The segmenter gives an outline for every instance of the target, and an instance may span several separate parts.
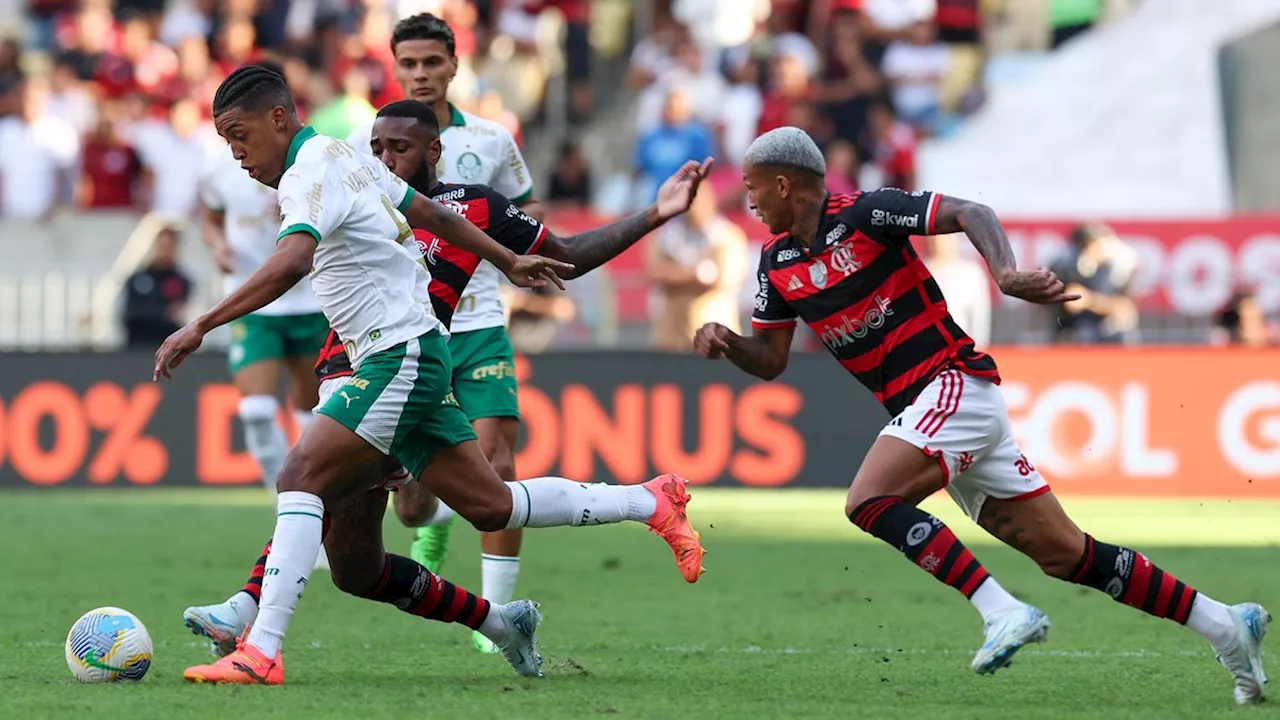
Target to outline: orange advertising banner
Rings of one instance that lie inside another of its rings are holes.
[[[1209,348],[1048,348],[1040,349],[999,348],[992,350],[1004,378],[1003,390],[1016,433],[1024,451],[1060,494],[1101,494],[1188,497],[1280,497],[1280,355],[1276,351]]]

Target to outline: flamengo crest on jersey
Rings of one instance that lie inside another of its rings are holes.
[[[952,319],[940,290],[910,242],[911,235],[932,235],[940,195],[924,191],[909,193],[891,187],[872,192],[829,196],[821,226],[810,248],[786,234],[772,238],[763,248],[752,325],[762,329],[791,326],[803,318],[837,360],[882,402],[892,415],[898,415],[944,369],[952,366],[967,374],[1000,382],[993,358],[975,350],[973,342]]]
[[[532,196],[532,176],[521,153],[509,131],[499,124],[459,110],[450,105],[452,114],[449,126],[441,128],[442,157],[438,167],[439,181],[446,183],[487,185],[519,206]],[[488,261],[481,261],[458,304],[450,329],[455,333],[505,326],[505,315],[498,288],[506,278]],[[349,138],[350,144],[365,152],[370,152],[371,124],[357,129]]]

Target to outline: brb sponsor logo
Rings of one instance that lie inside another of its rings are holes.
[[[839,323],[824,330],[820,335],[821,340],[827,348],[833,351],[847,346],[867,336],[869,332],[883,328],[887,318],[894,315],[889,300],[877,295],[873,301],[873,307],[868,310],[859,318],[843,316]]]
[[[778,252],[775,260],[780,263],[790,261],[798,258],[802,255],[799,250],[792,248],[784,249]]]

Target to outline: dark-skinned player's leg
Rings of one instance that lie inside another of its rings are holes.
[[[479,633],[499,647],[510,638],[509,619],[518,617],[521,612],[535,612],[528,600],[504,604],[493,603],[445,580],[409,558],[386,553],[382,535],[382,527],[388,492],[380,488],[348,499],[334,515],[325,543],[329,553],[333,581],[338,588],[350,594],[394,606],[407,613],[435,621],[461,624]],[[536,675],[537,663],[517,662],[524,654],[537,655],[531,634],[527,646],[512,649],[517,661],[511,664],[526,674]]]
[[[1006,665],[1024,644],[1044,640],[1049,624],[1043,612],[1020,601],[1004,590],[943,522],[915,506],[944,486],[963,508],[967,505],[957,493],[967,491],[970,478],[965,473],[975,461],[1012,440],[1006,432],[1008,420],[998,388],[986,380],[969,377],[955,370],[946,370],[922,391],[918,397],[883,429],[858,471],[847,497],[845,512],[854,525],[903,552],[910,561],[967,597],[983,617],[986,641],[971,664],[975,671],[986,674]],[[1023,482],[1032,493],[1045,486],[1038,475]],[[1008,498],[1025,491],[1020,487],[1004,494]]]
[[[982,504],[977,520],[983,529],[1036,562],[1046,575],[1104,592],[1116,601],[1149,614],[1185,625],[1205,637],[1235,681],[1234,696],[1239,705],[1260,701],[1266,677],[1261,658],[1261,642],[1265,636],[1271,615],[1256,602],[1228,606],[1190,587],[1134,550],[1098,541],[1075,525],[1051,491],[1032,498],[1017,500],[989,498]]]

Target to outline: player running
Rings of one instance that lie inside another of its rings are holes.
[[[440,130],[430,106],[411,100],[392,103],[380,110],[372,132],[372,149],[385,165],[413,189],[463,214],[491,237],[516,253],[537,252],[575,265],[569,277],[577,277],[614,258],[660,224],[668,213],[683,212],[693,196],[684,194],[679,174],[664,184],[658,195],[670,210],[648,212],[566,238],[558,238],[488,186],[443,184],[436,177],[440,148]],[[215,656],[234,652],[237,638],[256,618],[267,557],[272,547],[269,541],[242,589],[220,604],[186,608],[183,621],[194,632],[210,639]],[[429,287],[432,306],[438,318],[447,328],[479,258],[425,232],[415,230],[416,241],[430,264],[432,277]],[[321,397],[326,398],[342,386],[353,370],[342,342],[331,332],[315,368],[322,382]],[[394,495],[397,515],[413,519],[431,515],[436,500],[418,481],[398,486]],[[368,589],[340,568],[332,577],[339,588],[357,595]],[[396,464],[392,477],[407,478],[405,471]],[[705,176],[710,164],[700,167],[698,177]],[[333,546],[334,555],[341,555],[344,549]]]
[[[533,198],[532,175],[510,132],[501,125],[457,109],[448,100],[448,89],[458,69],[454,32],[444,20],[427,12],[402,19],[394,27],[391,41],[396,78],[407,98],[430,104],[438,120],[443,148],[438,172],[442,182],[488,185],[540,220],[540,206]],[[506,331],[504,307],[499,294],[500,274],[492,264],[481,260],[458,303],[447,340],[454,366],[453,391],[472,425],[484,454],[504,482],[516,480],[514,457],[520,422],[514,368],[514,352]],[[483,597],[499,604],[512,599],[518,579],[521,529],[481,533],[481,588]],[[397,513],[403,523],[418,530],[410,551],[413,558],[436,573],[444,566],[454,514],[447,504],[438,504],[433,514],[406,514],[404,504],[397,502]],[[356,129],[347,141],[360,152],[370,151],[372,122]],[[492,644],[473,634],[473,647],[483,651],[494,652]]]
[[[275,389],[282,369],[289,375],[289,395],[299,429],[306,430],[313,418],[311,408],[317,404],[318,382],[311,365],[324,342],[329,326],[305,278],[278,299],[259,310],[230,323],[231,343],[228,353],[229,370],[241,398],[237,411],[244,428],[246,447],[259,466],[264,486],[274,493],[277,477],[289,448],[288,438],[277,420],[279,412]],[[280,216],[275,190],[250,178],[224,148],[219,147],[206,158],[199,182],[201,232],[217,267],[225,274],[225,295],[234,291],[274,252]],[[317,560],[316,569],[328,569],[323,550]],[[261,63],[278,73],[283,71],[269,63]]]
[[[406,220],[494,263],[518,286],[535,287],[574,267],[540,256],[516,256],[444,206],[421,197],[373,158],[356,154],[346,142],[320,137],[300,123],[284,79],[268,69],[245,65],[221,83],[214,102],[214,124],[250,177],[278,188],[283,219],[278,250],[247,282],[205,315],[168,338],[156,354],[155,378],[165,377],[200,345],[206,332],[268,304],[310,272],[317,299],[350,353],[356,373],[322,403],[317,418],[288,456],[278,481],[278,518],[262,586],[262,603],[255,623],[234,652],[211,665],[189,668],[183,676],[192,681],[249,684],[283,684],[282,641],[330,521],[333,547],[344,549],[341,562],[332,557],[335,575],[363,573],[363,597],[392,604],[414,615],[464,624],[491,639],[519,674],[541,675],[535,632],[541,619],[536,604],[525,600],[496,606],[449,583],[409,559],[385,554],[381,540],[381,520],[386,502],[386,491],[368,492],[367,473],[393,455],[439,495],[456,500],[482,529],[602,524],[631,520],[645,522],[668,542],[685,572],[700,566],[701,546],[683,511],[689,497],[683,480],[666,475],[642,486],[615,487],[548,477],[508,484],[495,477],[449,387],[450,365],[442,328],[425,296],[430,278],[420,258],[400,244],[412,236]],[[699,179],[696,167],[681,176],[686,208]]]
[[[998,218],[987,206],[925,191],[909,193],[890,188],[852,195],[829,195],[824,186],[824,158],[809,136],[797,128],[782,128],[758,137],[746,153],[743,177],[751,207],[775,235],[762,249],[752,338],[742,337],[715,323],[702,326],[694,338],[695,349],[706,358],[726,358],[749,374],[771,381],[785,371],[797,317],[809,324],[842,366],[873,392],[893,417],[865,457],[848,492],[845,513],[856,526],[904,552],[911,561],[970,600],[984,619],[985,641],[972,661],[972,670],[987,674],[1007,665],[1022,645],[1044,640],[1050,624],[1044,612],[1008,594],[941,521],[915,506],[941,488],[985,530],[1035,561],[1047,575],[1102,591],[1124,604],[1190,627],[1208,640],[1235,682],[1234,698],[1241,705],[1259,701],[1265,677],[1260,649],[1271,616],[1257,603],[1226,606],[1176,579],[1136,551],[1101,542],[1077,528],[1014,439],[993,358],[979,351],[951,317],[940,290],[908,241],[910,236],[965,232],[984,258],[1002,293],[1046,305],[1073,300],[1053,272],[1019,270]]]

